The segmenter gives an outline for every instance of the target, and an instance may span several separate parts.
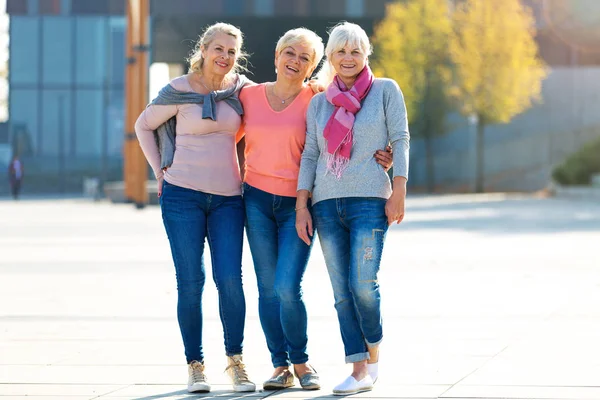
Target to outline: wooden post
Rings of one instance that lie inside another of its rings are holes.
[[[146,160],[137,140],[134,129],[135,121],[147,104],[149,35],[148,29],[149,23],[149,0],[128,0],[127,7],[127,17],[126,54],[127,58],[125,92],[126,115],[125,119],[126,127],[124,146],[124,170],[125,196],[127,200],[135,204],[137,208],[143,208],[148,202],[148,196],[146,188],[146,183],[148,175],[148,166]]]

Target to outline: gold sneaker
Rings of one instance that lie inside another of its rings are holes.
[[[188,366],[188,392],[192,393],[201,392],[209,392],[211,388],[204,373],[204,364],[200,362],[196,361],[192,361]]]
[[[225,371],[231,379],[233,387],[234,392],[254,392],[256,389],[256,385],[249,380],[245,367],[242,361],[242,354],[227,357],[228,361],[228,365]]]

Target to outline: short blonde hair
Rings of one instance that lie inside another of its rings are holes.
[[[189,65],[190,65],[189,72],[201,73],[202,68],[204,63],[204,59],[202,55],[202,50],[207,48],[215,38],[217,34],[222,33],[229,35],[235,38],[237,42],[236,60],[230,74],[234,74],[241,71],[247,71],[246,67],[239,62],[241,61],[246,64],[248,55],[242,50],[243,42],[243,35],[240,29],[230,24],[219,22],[206,28],[195,45],[192,53],[188,59]]]
[[[329,37],[325,51],[327,59],[320,71],[318,75],[318,79],[323,85],[327,85],[332,82],[335,72],[330,62],[333,53],[341,49],[348,44],[353,47],[360,48],[367,58],[372,54],[372,47],[367,34],[359,25],[345,21],[336,25],[329,33]]]
[[[324,53],[324,45],[321,37],[311,30],[302,27],[287,31],[278,41],[276,47],[276,54],[279,55],[287,47],[297,44],[301,44],[308,45],[313,51],[310,70],[313,71],[319,65]]]

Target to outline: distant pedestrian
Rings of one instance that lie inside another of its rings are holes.
[[[8,170],[9,181],[11,188],[11,192],[14,199],[18,199],[20,192],[22,183],[23,175],[23,165],[17,154],[15,154],[12,159],[9,165]]]

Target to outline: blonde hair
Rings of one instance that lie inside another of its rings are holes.
[[[322,58],[324,53],[324,45],[321,37],[311,30],[304,28],[295,28],[297,29],[288,30],[278,41],[276,47],[276,54],[278,55],[286,48],[295,44],[302,44],[310,46],[313,52],[310,69],[311,73],[315,70]]]
[[[237,49],[235,63],[229,74],[234,74],[243,71],[247,71],[246,67],[239,62],[242,61],[245,65],[247,62],[247,54],[242,50],[243,42],[243,35],[240,29],[230,24],[218,22],[206,28],[195,45],[192,53],[188,59],[189,65],[190,65],[189,72],[197,73],[201,73],[204,62],[204,59],[202,55],[202,50],[207,48],[215,38],[217,34],[221,33],[229,35],[235,38],[238,44]]]
[[[354,47],[360,48],[363,53],[367,57],[372,54],[372,47],[367,34],[359,25],[345,21],[336,25],[329,33],[329,37],[325,51],[326,60],[318,74],[317,78],[320,83],[325,86],[332,82],[335,75],[335,71],[330,61],[333,53],[347,45]]]

